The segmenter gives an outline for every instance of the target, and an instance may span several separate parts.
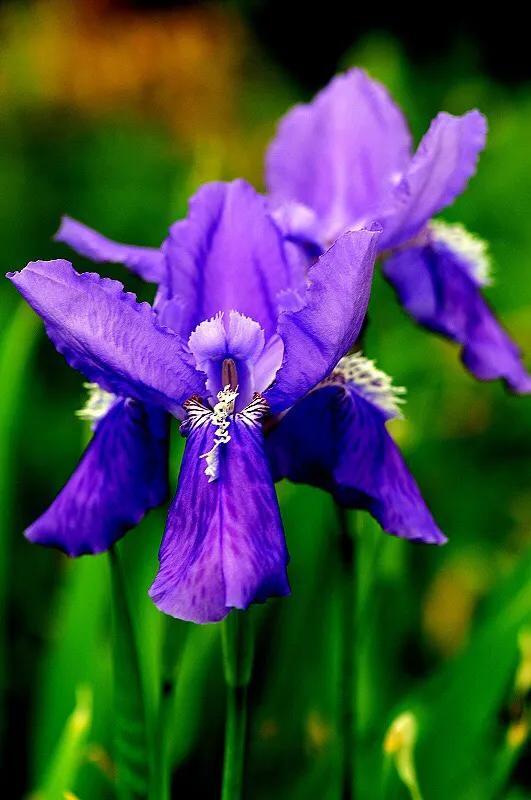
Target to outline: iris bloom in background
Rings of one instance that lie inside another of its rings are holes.
[[[306,241],[309,250],[325,248],[347,230],[379,221],[383,228],[378,247],[383,261],[384,275],[393,286],[403,306],[419,324],[460,344],[463,363],[480,380],[503,379],[510,390],[517,393],[531,392],[531,378],[523,367],[519,350],[495,318],[480,290],[488,281],[488,260],[484,244],[466,232],[461,225],[450,225],[431,219],[459,196],[476,170],[478,155],[485,145],[486,120],[476,109],[461,116],[439,113],[413,155],[411,136],[402,113],[379,83],[370,79],[363,70],[355,69],[335,77],[308,105],[298,105],[284,116],[267,156],[267,185],[280,222],[291,238]]]
[[[369,508],[389,533],[435,543],[444,541],[398,451],[385,430],[385,418],[396,413],[396,397],[387,379],[360,356],[345,357],[361,328],[369,296],[379,229],[366,229],[344,234],[303,276],[288,256],[283,236],[268,211],[266,200],[244,182],[206,184],[191,201],[188,218],[174,225],[160,250],[116,244],[72,220],[65,221],[58,237],[99,261],[119,260],[160,285],[153,308],[125,291],[120,283],[88,273],[78,274],[68,261],[35,262],[9,277],[45,322],[47,333],[68,362],[98,387],[102,415],[78,470],[49,510],[28,531],[29,538],[71,552],[96,552],[111,544],[123,530],[93,513],[88,526],[83,504],[97,504],[102,514],[113,504],[126,506],[144,481],[152,463],[143,458],[156,444],[158,457],[166,452],[166,415],[178,417],[186,443],[175,499],[171,505],[159,555],[160,568],[150,592],[159,609],[182,619],[205,623],[223,618],[229,610],[290,592],[286,574],[288,556],[272,479],[284,476],[323,486],[345,504]],[[136,432],[123,429],[122,408],[145,423]],[[160,486],[166,482],[161,457]],[[89,477],[97,497],[90,498]],[[88,489],[77,498],[79,484]],[[162,425],[149,427],[154,418]]]

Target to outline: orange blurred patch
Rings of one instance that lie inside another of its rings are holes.
[[[236,16],[229,11],[211,7],[144,13],[114,9],[107,3],[71,3],[66,0],[38,1],[26,8],[10,7],[3,9],[1,19],[3,62],[0,79],[4,94],[10,104],[56,104],[91,114],[126,112],[161,119],[186,141],[195,140],[201,132],[211,137],[224,137],[236,125],[238,92],[245,42],[244,31]]]

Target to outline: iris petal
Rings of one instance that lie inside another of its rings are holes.
[[[531,377],[523,365],[520,351],[497,320],[481,293],[481,288],[471,275],[469,265],[462,263],[458,254],[442,243],[435,242],[421,247],[409,248],[396,252],[384,262],[384,274],[396,291],[403,306],[414,319],[423,326],[450,339],[459,343],[462,347],[461,357],[464,364],[475,377],[481,380],[503,379],[511,391],[522,394],[531,392]]]
[[[80,255],[99,263],[117,263],[122,264],[148,282],[159,283],[165,279],[165,259],[160,249],[154,248],[130,245],[114,242],[91,228],[65,215],[61,221],[61,225],[55,236],[55,240],[67,244]]]
[[[78,466],[65,486],[44,514],[27,529],[26,536],[32,542],[62,550],[70,556],[99,553],[107,549],[129,529],[137,525],[148,510],[164,502],[168,493],[168,433],[167,414],[157,409],[148,409],[135,402],[121,399],[117,401],[98,424],[94,434]]]
[[[266,444],[275,481],[285,477],[294,482],[316,486],[330,492],[339,503],[347,507],[366,509],[374,516],[386,532],[403,538],[438,544],[444,543],[445,539],[426,506],[415,481],[385,426],[385,416],[382,411],[347,386],[329,384],[315,390],[293,407],[267,437]]]
[[[237,414],[230,423],[230,441],[219,446],[219,473],[217,479],[209,481],[205,473],[205,459],[200,457],[213,448],[214,427],[210,424],[208,409],[203,418],[189,430],[176,496],[171,507],[159,555],[160,569],[150,590],[150,596],[161,610],[177,618],[202,623],[218,621],[227,615],[231,608],[246,609],[252,602],[264,602],[269,596],[289,594],[289,587],[286,572],[288,558],[276,496],[264,450],[260,424]]]
[[[183,298],[185,313],[181,316],[179,332],[186,336],[203,321],[221,312],[227,313],[234,309],[258,322],[268,337],[275,333],[278,313],[277,294],[291,284],[291,268],[284,251],[282,235],[269,214],[265,198],[261,196],[245,181],[239,180],[230,183],[211,183],[203,186],[191,200],[188,217],[172,226],[169,238],[164,246],[169,268],[169,296]]]
[[[479,155],[485,145],[487,129],[485,117],[476,109],[461,116],[455,116],[442,112],[433,120],[395,191],[388,206],[378,218],[384,228],[380,244],[382,249],[398,246],[418,234],[431,217],[450,204],[464,189],[476,170]]]
[[[393,187],[396,176],[402,174],[410,158],[411,138],[403,115],[383,86],[371,79],[361,69],[353,69],[336,77],[308,105],[299,105],[287,113],[281,122],[276,136],[268,152],[266,174],[268,189],[276,203],[293,200],[308,206],[316,212],[320,221],[323,241],[332,241],[359,220],[371,219],[371,215]]]
[[[91,381],[119,396],[131,397],[151,405],[159,405],[178,415],[183,402],[191,396],[204,390],[204,376],[197,371],[178,336],[159,326],[156,315],[148,304],[137,302],[134,295],[124,292],[122,284],[90,273],[77,274],[68,261],[59,260],[47,262],[32,262],[22,271],[7,275],[35,311],[43,318],[49,337],[71,366],[79,370]]]
[[[284,358],[273,385],[265,394],[273,412],[277,413],[293,404],[330,373],[335,365],[354,343],[362,326],[370,293],[375,255],[380,228],[369,230],[352,231],[343,235],[308,271],[309,287],[299,309],[282,313],[279,319],[278,332],[284,343]]]

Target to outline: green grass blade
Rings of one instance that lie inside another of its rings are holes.
[[[105,560],[101,557],[85,557],[73,562],[65,559],[66,568],[63,585],[59,588],[52,607],[53,628],[46,641],[45,657],[38,673],[36,710],[32,720],[32,753],[34,782],[38,784],[45,773],[61,730],[74,698],[76,687],[81,684],[90,684],[94,691],[94,705],[93,736],[101,746],[108,747],[110,684],[109,655],[104,636],[104,619],[106,607],[106,587]]]
[[[115,732],[115,756],[117,772],[117,791],[121,800],[134,800],[148,797],[149,793],[151,771],[146,709],[142,677],[134,629],[129,607],[123,573],[117,550],[112,549],[109,554],[111,581],[113,616],[113,650],[115,706],[114,724]]]
[[[67,720],[63,731],[49,765],[47,773],[42,786],[32,796],[31,800],[62,800],[74,787],[78,770],[84,759],[87,739],[91,726],[92,718],[92,690],[87,686],[78,688],[75,708]]]
[[[4,727],[4,696],[6,675],[5,618],[6,603],[8,594],[7,587],[9,578],[10,548],[9,541],[13,500],[13,467],[16,461],[13,457],[13,452],[20,399],[24,392],[24,385],[30,373],[28,366],[37,341],[41,327],[39,319],[25,303],[20,303],[5,330],[2,337],[0,353],[0,543],[0,733]]]

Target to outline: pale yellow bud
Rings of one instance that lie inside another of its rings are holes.
[[[422,800],[422,796],[419,788],[414,761],[413,753],[417,738],[418,728],[416,719],[412,712],[406,711],[397,717],[392,723],[386,734],[383,745],[384,752],[393,759],[400,778],[409,791],[412,800]]]

